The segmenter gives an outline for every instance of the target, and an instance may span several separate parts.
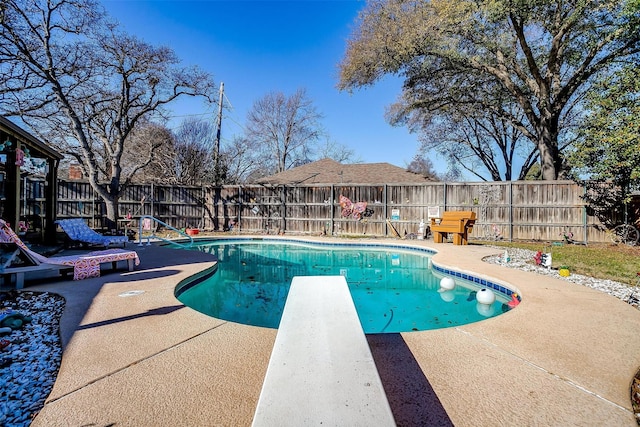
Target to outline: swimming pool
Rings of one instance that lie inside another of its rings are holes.
[[[510,290],[478,278],[458,273],[453,290],[441,289],[441,278],[457,274],[438,267],[432,268],[431,257],[434,253],[426,249],[372,244],[329,243],[315,243],[295,240],[237,238],[198,242],[192,249],[214,254],[219,261],[213,273],[194,281],[181,284],[176,289],[176,296],[183,304],[210,316],[239,323],[272,328],[278,327],[292,278],[298,276],[343,275],[347,281],[360,320],[365,333],[391,333],[446,328],[475,322],[501,314],[508,309]],[[493,304],[479,304],[474,296],[477,291],[487,287],[491,288],[497,299]]]

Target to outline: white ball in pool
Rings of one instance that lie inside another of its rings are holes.
[[[452,302],[455,298],[455,294],[452,290],[448,290],[440,289],[439,292],[441,299],[445,302]]]
[[[455,282],[453,278],[449,277],[443,277],[440,282],[440,286],[441,288],[446,290],[450,290],[454,289],[455,285]]]
[[[496,298],[494,292],[489,289],[483,288],[476,293],[476,298],[478,302],[479,303],[488,305],[493,304]]]
[[[492,305],[478,303],[477,305],[476,303],[476,309],[481,316],[485,317],[489,317],[493,315],[495,311],[494,310],[494,306]]]

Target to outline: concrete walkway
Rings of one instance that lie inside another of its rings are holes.
[[[640,311],[605,293],[563,281],[482,262],[482,257],[499,252],[479,245],[459,246],[421,241],[402,241],[408,245],[434,246],[440,253],[433,258],[436,263],[511,283],[524,299],[516,309],[494,318],[466,326],[430,331],[368,336],[367,338],[397,424],[401,426],[428,425],[483,426],[636,426],[630,400],[630,384],[640,364]],[[107,273],[103,277],[76,282],[58,281],[25,289],[60,293],[68,302],[61,323],[64,353],[57,381],[42,411],[31,424],[36,427],[67,426],[251,426],[277,330],[242,325],[208,317],[182,305],[173,295],[176,284],[215,265],[209,254],[153,246],[131,247],[139,252],[141,264],[135,272]],[[400,241],[377,239],[377,243]]]

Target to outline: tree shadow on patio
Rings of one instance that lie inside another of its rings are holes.
[[[145,312],[127,316],[120,317],[103,321],[88,324],[84,325],[80,325],[76,330],[82,330],[94,328],[116,323],[135,319],[144,317],[151,316],[165,315],[176,311],[185,308],[185,306],[180,304],[180,305],[169,306],[152,309],[148,310]]]

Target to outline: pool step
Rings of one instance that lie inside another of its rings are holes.
[[[395,426],[393,416],[345,279],[341,276],[308,276],[293,278],[286,302],[254,418],[253,426],[345,425],[352,426]]]

